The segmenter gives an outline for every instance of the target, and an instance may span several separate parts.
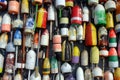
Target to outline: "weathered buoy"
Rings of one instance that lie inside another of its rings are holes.
[[[29,4],[28,0],[22,0],[21,9],[21,13],[29,13]]]
[[[105,9],[109,11],[114,11],[116,8],[116,4],[114,0],[108,0],[105,4]]]
[[[94,77],[98,77],[96,78],[103,77],[103,73],[101,68],[97,67],[95,67],[92,71],[93,78]]]
[[[90,69],[86,69],[85,72],[85,80],[92,80],[92,74]]]
[[[77,31],[76,34],[76,38],[79,42],[80,41],[84,40],[84,35],[83,26],[81,25],[79,25],[76,30]]]
[[[14,45],[19,46],[22,44],[22,35],[20,31],[21,30],[16,30],[14,34]]]
[[[71,26],[70,25],[69,32],[69,41],[76,41],[76,31],[75,27]]]
[[[65,0],[56,0],[56,4],[55,2],[56,8],[60,8],[65,6]]]
[[[84,66],[88,66],[88,51],[87,50],[83,50],[81,54],[81,65]]]
[[[80,67],[78,67],[76,74],[76,80],[84,80],[84,73],[82,68]]]
[[[68,73],[72,72],[72,68],[70,64],[66,62],[62,64],[61,69],[62,73]]]
[[[30,80],[41,80],[41,76],[38,72],[38,76],[36,78],[35,73],[36,72],[33,72],[30,78]]]
[[[22,75],[18,73],[17,75],[16,73],[14,80],[23,80],[22,77]]]

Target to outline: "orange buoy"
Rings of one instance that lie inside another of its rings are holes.
[[[9,0],[8,9],[8,13],[13,14],[18,14],[19,10],[19,2],[15,0],[11,0],[10,2]]]

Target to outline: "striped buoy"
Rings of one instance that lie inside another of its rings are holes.
[[[106,29],[103,25],[103,27],[100,27],[98,30],[98,45],[101,46],[107,46],[108,44],[108,37],[107,39],[108,34]]]
[[[83,50],[81,54],[81,65],[84,66],[88,66],[88,51],[87,50]]]
[[[116,34],[114,30],[112,28],[109,32],[109,47],[117,47],[116,36]]]
[[[106,15],[106,27],[107,29],[114,28],[114,23],[112,13],[108,12]]]
[[[95,27],[92,23],[88,23],[86,27],[85,33],[86,31],[85,38],[85,45],[88,46],[92,46],[97,45],[97,39],[96,28]]]
[[[2,22],[1,31],[4,32],[10,32],[11,30],[11,19],[9,14],[7,13],[5,13],[3,17]]]
[[[66,6],[69,7],[73,7],[74,5],[74,0],[66,0]]]
[[[104,80],[114,80],[113,75],[110,71],[106,71],[104,74]]]
[[[120,68],[116,68],[114,74],[114,80],[120,80]]]
[[[106,25],[106,15],[105,10],[103,5],[99,4],[97,4],[97,6],[95,8],[95,12],[94,13],[95,17],[94,18],[94,23],[97,25]]]
[[[117,68],[119,65],[118,59],[117,52],[115,48],[110,48],[109,53],[109,61],[108,59],[109,63],[109,67],[112,68]]]
[[[105,48],[107,47],[100,47],[100,52],[99,50],[100,56],[104,57],[108,57],[109,53],[107,49]]]
[[[45,8],[41,8],[38,10],[37,21],[37,28],[44,28],[45,29],[46,28],[47,18],[48,14]]]
[[[99,50],[97,46],[95,46],[91,48],[90,53],[90,63],[94,64],[98,64],[99,62]]]
[[[71,16],[71,24],[82,24],[82,11],[80,7],[76,5],[76,7],[75,5],[72,9]]]
[[[75,63],[73,64],[79,63],[80,51],[78,47],[79,46],[74,46],[72,54],[72,63]]]

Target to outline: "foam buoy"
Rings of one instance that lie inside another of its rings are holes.
[[[90,62],[94,64],[98,64],[99,62],[99,50],[97,46],[93,46],[95,47],[92,47],[90,53],[91,53],[90,56]]]
[[[35,73],[36,72],[33,72],[30,78],[30,80],[41,80],[41,76],[38,72],[38,76],[36,78]]]
[[[22,77],[22,75],[18,73],[17,75],[16,73],[14,80],[23,80]]]
[[[67,27],[62,27],[61,30],[61,36],[64,37],[68,37],[69,33],[69,31]]]
[[[77,68],[76,76],[76,80],[84,80],[84,73],[82,68],[80,67]]]
[[[108,57],[109,53],[107,49],[105,48],[107,47],[100,47],[100,52],[99,50],[100,56],[104,57]]]
[[[46,28],[47,18],[48,14],[45,8],[40,8],[38,11],[37,23],[36,27],[37,25],[37,28],[44,28],[45,29]]]
[[[19,2],[15,0],[11,0],[10,2],[9,0],[8,7],[8,13],[13,14],[18,14],[19,10]]]
[[[11,19],[9,14],[7,13],[5,14],[4,15],[2,20],[2,24],[1,31],[4,32],[10,32],[11,28]]]
[[[83,9],[83,17],[82,15],[83,19],[83,22],[88,22],[89,20],[89,10],[87,6],[84,6]]]
[[[116,22],[120,22],[120,4],[119,6],[120,2],[120,1],[117,1],[116,6]]]
[[[72,72],[72,68],[70,64],[66,62],[62,64],[61,69],[62,73],[68,73]]]
[[[88,46],[92,46],[97,45],[97,37],[96,30],[95,26],[91,23],[90,23],[88,24],[87,24],[85,32],[86,32],[85,37],[85,45]]]
[[[88,51],[87,50],[83,50],[81,54],[81,65],[83,66],[87,66],[88,64]]]
[[[74,0],[66,0],[66,6],[69,7],[73,7],[74,5]]]
[[[110,71],[106,71],[104,74],[104,80],[114,80],[113,75]]]
[[[78,47],[79,46],[74,46],[72,54],[72,63],[75,63],[73,64],[79,63],[80,51]]]
[[[62,73],[60,73],[56,75],[55,80],[64,80],[64,75],[63,77]]]
[[[2,33],[0,36],[0,48],[1,48],[5,49],[7,45],[8,40],[8,36],[7,33]]]
[[[29,13],[29,4],[28,0],[22,0],[21,11],[21,13]]]
[[[38,41],[39,37],[39,33],[37,31],[34,35],[33,43],[33,47],[35,48],[39,48],[38,47],[39,39]]]
[[[55,5],[56,3],[56,8],[60,8],[65,6],[65,0],[56,0],[56,1]]]
[[[61,44],[62,41],[61,36],[62,35],[54,35],[53,38],[53,44]]]
[[[109,11],[114,11],[116,8],[116,4],[114,0],[108,0],[105,4],[105,9]]]
[[[16,30],[14,34],[14,45],[20,46],[22,43],[22,35],[20,31],[18,30]]]
[[[97,67],[95,67],[92,72],[93,77],[98,77],[96,78],[103,77],[103,73],[101,68]]]
[[[106,15],[106,27],[107,29],[114,28],[114,25],[113,16],[109,11]]]
[[[79,25],[76,30],[77,30],[76,36],[77,40],[81,40],[80,41],[84,40],[84,35],[83,37],[84,33],[83,35],[84,30],[83,32],[83,26],[81,25]]]
[[[82,11],[80,7],[76,5],[76,7],[75,5],[72,9],[71,18],[71,24],[82,24]]]
[[[108,44],[108,37],[107,39],[108,34],[106,29],[103,25],[103,27],[100,27],[98,31],[98,45],[101,46],[107,46]]]
[[[39,4],[37,5],[42,5],[43,1],[44,0],[32,0],[33,4],[34,5]]]
[[[91,5],[97,5],[99,2],[99,0],[88,0],[88,4]]]
[[[95,13],[94,22],[96,25],[106,25],[106,15],[105,10],[103,6],[104,5],[98,4],[97,5],[95,8],[95,12],[93,13]]]
[[[117,47],[116,36],[116,34],[114,30],[112,28],[109,32],[109,47]]]
[[[86,69],[85,72],[85,80],[92,80],[92,74],[90,69]]]
[[[109,61],[108,59],[109,63],[109,67],[112,68],[117,68],[119,66],[118,59],[117,52],[115,48],[110,48],[109,53]]]
[[[76,41],[76,31],[75,27],[71,26],[69,29],[69,41]]]
[[[114,74],[114,80],[120,80],[120,68],[116,68]]]

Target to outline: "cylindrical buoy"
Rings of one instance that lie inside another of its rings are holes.
[[[88,66],[88,51],[87,50],[83,50],[81,54],[81,65],[84,66]]]
[[[80,51],[78,47],[79,46],[74,46],[72,54],[72,63],[75,63],[73,64],[79,63]]]
[[[40,37],[38,32],[34,34],[33,45],[34,48],[38,48],[39,40],[38,41],[39,37]]]
[[[53,38],[53,44],[61,44],[62,40],[61,39],[61,35],[54,35]]]
[[[68,37],[69,33],[69,31],[67,27],[62,27],[61,30],[61,36],[64,37]]]
[[[13,14],[18,14],[19,10],[19,5],[20,5],[18,1],[14,0],[10,0],[12,1],[9,1],[8,6],[8,13]]]
[[[85,79],[83,80],[92,80],[92,74],[90,69],[86,69],[85,72]]]
[[[97,46],[93,46],[95,47],[92,47],[90,53],[91,53],[90,56],[90,62],[93,64],[98,64],[99,62],[99,50]]]
[[[1,31],[4,32],[10,32],[11,28],[11,20],[10,15],[6,13],[6,15],[5,13],[2,20],[2,24]]]
[[[107,47],[100,47],[100,52],[99,50],[100,56],[104,57],[108,57],[109,53],[107,49],[105,48]]]
[[[62,48],[61,44],[53,44],[53,48],[54,52],[62,52]]]
[[[76,7],[75,5],[72,9],[71,16],[71,24],[82,24],[82,11],[80,7],[76,5]]]
[[[91,5],[97,5],[99,2],[99,0],[88,0],[88,4]]]
[[[46,28],[42,34],[41,39],[40,45],[41,44],[43,46],[48,46],[49,44],[49,33],[47,29]]]
[[[22,44],[22,35],[20,31],[18,30],[16,30],[14,34],[14,45],[19,46]]]
[[[36,24],[37,28],[44,28],[45,29],[46,28],[47,18],[48,14],[45,8],[40,8],[38,11],[37,22],[37,26]]]
[[[8,36],[7,33],[2,33],[0,36],[0,48],[1,48],[5,49],[7,45],[8,40]]]
[[[29,13],[29,4],[28,0],[22,0],[21,9],[21,13]]]
[[[98,31],[98,45],[101,46],[107,46],[108,44],[108,37],[107,39],[108,34],[106,29],[103,25],[103,27],[100,27]]]
[[[50,63],[49,58],[45,58],[44,60],[43,67],[43,72],[42,70],[43,75],[47,75],[50,74]],[[47,64],[47,65],[46,66],[46,64]]]
[[[109,47],[117,47],[116,36],[116,34],[114,30],[112,28],[109,32]]]
[[[120,80],[120,68],[116,68],[114,74],[114,80]]]
[[[84,30],[83,32],[83,26],[81,25],[80,24],[77,28],[76,35],[76,39],[81,41],[84,40],[84,35],[83,37],[84,33],[83,35]]]
[[[85,32],[86,32],[85,37],[85,45],[88,46],[92,46],[97,45],[97,37],[96,30],[95,26],[91,23],[90,23],[88,24],[87,24]]]
[[[5,72],[9,73],[9,74],[13,73],[14,63],[15,61],[14,60],[15,56],[14,53],[8,53],[7,55],[5,68]]]
[[[107,29],[114,28],[114,25],[113,16],[109,11],[106,15],[106,27]]]
[[[51,5],[48,9],[48,20],[50,21],[54,21],[55,19],[55,10],[53,5]]]
[[[76,74],[76,80],[84,80],[84,73],[82,68],[80,67],[78,67]]]
[[[103,73],[101,68],[97,67],[95,67],[92,72],[93,77],[103,77]]]
[[[39,4],[37,5],[42,5],[43,1],[44,0],[32,0],[33,4],[34,5]]]
[[[65,6],[65,0],[56,0],[56,4],[55,2],[56,8],[60,8]]]
[[[72,68],[70,64],[66,62],[62,64],[61,69],[62,73],[68,73],[72,72]]]
[[[110,48],[109,53],[109,61],[108,59],[109,63],[109,67],[112,68],[117,68],[119,66],[118,59],[117,52],[115,48]]]
[[[83,17],[82,15],[83,22],[88,22],[89,20],[89,10],[87,6],[84,6],[83,9]]]
[[[66,6],[69,7],[73,7],[74,5],[74,0],[66,0]]]
[[[69,41],[76,41],[76,31],[75,27],[70,26],[69,31]]]
[[[2,78],[2,80],[12,80],[12,76],[10,74],[6,73],[5,72]]]
[[[105,4],[105,9],[109,11],[114,11],[116,8],[116,4],[114,0],[108,0]]]
[[[106,71],[104,74],[104,80],[114,80],[113,75],[110,71]]]
[[[104,5],[98,4],[97,5],[95,8],[95,12],[93,13],[95,13],[94,22],[96,25],[106,25],[106,15],[105,10],[103,6]]]

